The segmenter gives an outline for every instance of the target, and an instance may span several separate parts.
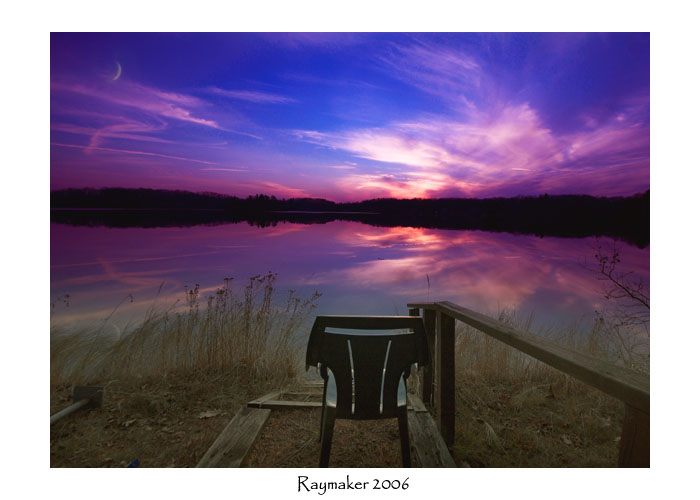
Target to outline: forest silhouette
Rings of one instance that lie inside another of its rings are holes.
[[[624,240],[641,248],[648,246],[650,235],[650,191],[627,197],[596,197],[585,195],[549,195],[478,199],[472,198],[408,199],[381,198],[355,202],[337,202],[316,198],[300,198],[282,199],[262,194],[242,198],[214,193],[138,188],[83,188],[51,191],[51,221],[62,224],[116,227],[157,227],[236,223],[245,221],[252,225],[264,227],[286,222],[309,224],[330,222],[336,220],[349,220],[382,227],[404,226],[445,229],[478,230],[565,237],[607,236]]]

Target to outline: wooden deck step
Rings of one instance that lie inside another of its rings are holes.
[[[268,400],[252,406],[253,402],[248,403],[248,407],[266,409],[272,410],[273,409],[291,409],[314,408],[321,408],[323,404],[319,401],[300,401],[278,400]]]
[[[444,468],[448,467],[452,468],[457,467],[435,423],[430,413],[428,412],[420,398],[413,394],[408,394],[409,401],[408,422],[409,434],[412,450],[420,466],[424,468]]]
[[[239,467],[247,455],[269,417],[272,409],[318,408],[322,406],[320,401],[311,401],[311,396],[318,400],[318,392],[282,391],[277,390],[250,402],[236,414],[199,462],[197,467]],[[408,427],[412,450],[420,467],[431,468],[457,467],[432,417],[419,397],[413,394],[408,394]],[[283,400],[284,397],[300,398],[298,400]]]
[[[244,407],[235,415],[224,430],[218,437],[197,465],[198,468],[213,467],[239,467],[247,455],[269,417],[272,410],[266,409],[256,409]]]
[[[288,409],[311,408],[318,408],[322,407],[321,398],[321,393],[314,391],[275,391],[249,402],[247,406],[251,408],[274,409]]]

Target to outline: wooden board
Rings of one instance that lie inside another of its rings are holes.
[[[314,408],[321,408],[323,404],[319,401],[299,401],[279,400],[273,399],[258,403],[254,406],[251,406],[253,402],[248,403],[248,407],[268,409],[291,409]]]
[[[424,404],[420,397],[412,393],[408,393],[408,407],[409,411],[423,412],[427,412],[427,409]]]
[[[256,409],[244,407],[236,414],[205,454],[196,467],[200,468],[225,467],[239,467],[247,455],[269,417],[272,411],[265,409]]]
[[[421,467],[430,468],[457,467],[438,429],[429,412],[417,411],[408,411],[408,427],[412,450],[415,455],[417,460]]]
[[[261,397],[251,401],[247,405],[248,407],[255,408],[262,408],[262,404],[267,401],[274,399],[278,399],[280,394],[279,390],[267,394]]]

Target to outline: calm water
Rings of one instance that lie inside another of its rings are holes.
[[[396,227],[383,229],[345,220],[311,225],[284,223],[264,229],[246,223],[176,228],[128,228],[78,227],[60,224],[51,224],[51,301],[64,294],[70,294],[68,308],[62,302],[56,304],[54,318],[78,322],[103,320],[121,303],[110,321],[120,328],[129,320],[137,320],[154,301],[165,306],[185,297],[185,288],[199,284],[204,296],[213,292],[229,276],[241,287],[250,276],[270,271],[278,273],[277,285],[280,290],[294,289],[307,298],[315,289],[323,293],[318,303],[319,314],[405,314],[407,301],[448,300],[487,313],[509,306],[533,314],[539,324],[560,324],[592,319],[594,309],[605,306],[598,277],[583,264],[592,264],[597,240],[540,237],[489,232]],[[641,249],[617,241],[624,269],[634,272],[649,281],[649,248]],[[613,240],[601,239],[602,244],[611,244]],[[130,293],[134,300],[123,302]]]

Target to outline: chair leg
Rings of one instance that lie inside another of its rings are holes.
[[[322,421],[322,430],[320,463],[318,467],[328,467],[335,420],[336,411],[336,407],[326,407]]]
[[[401,450],[403,467],[407,468],[411,468],[410,447],[407,417],[407,406],[400,406],[398,409],[398,418],[399,430],[401,445]]]
[[[326,410],[326,399],[327,387],[327,383],[324,383],[324,387],[322,401],[322,406],[320,423],[319,440],[320,441],[322,440],[323,436],[323,426]]]

